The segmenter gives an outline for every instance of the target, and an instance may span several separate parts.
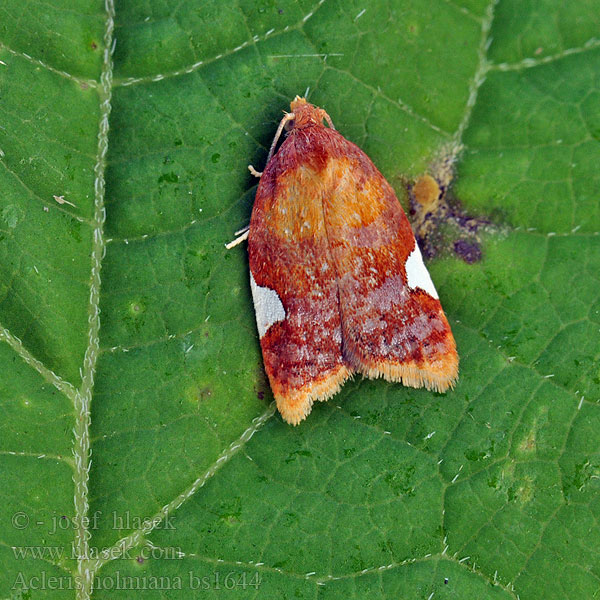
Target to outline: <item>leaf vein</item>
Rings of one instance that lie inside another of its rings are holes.
[[[162,508],[141,528],[119,540],[110,548],[104,550],[92,564],[90,570],[92,577],[105,563],[118,558],[126,551],[139,545],[144,541],[144,537],[150,533],[170,514],[178,509],[213,477],[217,471],[237,454],[240,450],[252,437],[275,413],[275,403],[273,402],[262,414],[255,418],[250,426],[233,442],[222,452],[212,465],[187,488]]]
[[[5,45],[0,43],[0,50],[4,50],[12,55],[16,57],[25,59],[29,62],[72,81],[80,85],[87,86],[94,88],[98,87],[98,82],[92,79],[81,78],[73,75],[67,72],[56,68],[24,52],[17,51]]]
[[[292,25],[287,25],[282,29],[278,31],[271,29],[261,35],[257,34],[231,49],[226,50],[212,57],[202,60],[197,61],[189,65],[173,71],[140,77],[131,77],[124,79],[115,81],[115,87],[120,86],[127,86],[155,82],[170,78],[192,73],[196,71],[202,67],[237,53],[242,50],[258,43],[300,28],[312,17],[325,0],[319,0],[312,10],[298,22]]]
[[[0,340],[4,341],[20,356],[23,361],[37,371],[42,377],[46,381],[51,384],[63,393],[75,403],[77,395],[77,391],[72,384],[60,377],[31,354],[24,346],[21,340],[0,324]]]
[[[113,39],[115,13],[114,0],[105,0],[106,21],[104,37],[104,50],[102,72],[98,91],[100,103],[100,114],[96,162],[94,166],[94,197],[93,236],[91,255],[90,291],[88,310],[88,344],[83,361],[82,382],[75,404],[76,420],[74,429],[73,452],[75,463],[74,483],[75,529],[75,544],[78,560],[78,573],[80,584],[77,589],[77,597],[81,600],[89,600],[93,587],[93,572],[89,567],[90,558],[89,547],[90,532],[87,521],[89,508],[88,493],[89,472],[91,466],[90,447],[91,404],[94,386],[94,379],[99,353],[101,268],[106,246],[103,229],[106,216],[105,207],[105,174],[112,92],[114,37]]]
[[[571,55],[584,53],[600,47],[600,38],[594,37],[586,41],[582,46],[578,47],[569,48],[558,53],[540,58],[526,58],[516,63],[498,63],[489,65],[489,70],[504,71],[517,71],[536,67],[554,62]]]

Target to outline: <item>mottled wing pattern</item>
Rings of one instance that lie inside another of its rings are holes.
[[[251,220],[248,243],[252,290],[265,368],[280,412],[286,421],[297,424],[309,413],[314,400],[324,400],[335,394],[350,374],[342,357],[342,338],[337,279],[325,228],[320,180],[313,169],[298,164],[292,135],[285,142],[267,166],[259,183]]]
[[[407,385],[443,391],[454,384],[458,374],[458,359],[454,339],[407,219],[393,190],[367,156],[357,147],[334,130],[321,126],[327,114],[298,98],[292,104],[294,120],[289,136],[267,165],[259,183],[249,230],[249,255],[252,291],[265,368],[280,412],[285,420],[295,425],[305,418],[315,400],[324,400],[335,394],[354,371],[370,377],[381,377]]]
[[[325,226],[338,280],[344,358],[351,369],[361,372],[370,377],[383,377],[391,381],[401,381],[406,385],[443,391],[453,385],[458,373],[458,359],[454,339],[430,277],[423,262],[408,221],[391,187],[369,159],[360,149],[332,129],[321,130],[333,139],[327,146],[335,149],[327,159],[323,178],[327,183],[323,201]]]

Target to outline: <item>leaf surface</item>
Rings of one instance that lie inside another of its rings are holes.
[[[370,2],[308,1],[123,3],[61,0],[50,5],[6,0],[0,10],[0,444],[0,597],[131,598],[132,590],[150,597],[189,598],[203,595],[272,598],[446,598],[557,599],[594,597],[600,588],[600,335],[600,174],[600,5],[597,0],[524,2],[463,0]],[[464,215],[490,223],[478,233],[483,259],[468,265],[448,244],[429,265],[458,344],[462,369],[457,389],[444,395],[358,378],[294,429],[275,415],[260,356],[243,245],[227,252],[223,246],[249,219],[255,187],[246,165],[261,169],[281,114],[295,94],[305,94],[330,114],[337,129],[367,152],[406,202],[405,183],[430,170],[441,153],[456,152],[453,206]]]

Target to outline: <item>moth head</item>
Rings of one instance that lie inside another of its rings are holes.
[[[307,102],[305,98],[296,96],[290,105],[292,113],[287,116],[292,117],[285,125],[286,130],[301,129],[312,126],[323,126],[323,120],[328,117],[326,111]]]

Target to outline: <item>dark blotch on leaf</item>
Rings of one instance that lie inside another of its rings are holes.
[[[486,456],[486,452],[469,449],[469,450],[465,451],[464,454],[465,458],[470,461],[478,461],[484,459]]]
[[[285,463],[289,463],[295,461],[297,457],[311,457],[312,453],[308,450],[298,450],[291,452],[285,460]]]
[[[166,173],[161,175],[158,179],[158,183],[166,182],[167,183],[177,183],[179,179],[178,175],[173,172],[169,172],[171,173]]]
[[[218,163],[220,159],[221,155],[218,153],[214,153],[211,158],[212,162],[214,163]]]
[[[474,242],[470,242],[466,240],[461,239],[454,242],[454,252],[468,264],[472,264],[481,260],[482,254],[481,249],[478,244]]]
[[[454,196],[451,188],[454,172],[455,154],[450,154],[437,161],[432,167],[433,175],[425,174],[413,182],[405,181],[410,207],[411,224],[422,253],[426,259],[430,259],[442,252],[451,250],[469,264],[480,261],[482,257],[479,233],[482,228],[488,228],[492,225],[488,219],[469,215],[464,211],[458,198]]]

